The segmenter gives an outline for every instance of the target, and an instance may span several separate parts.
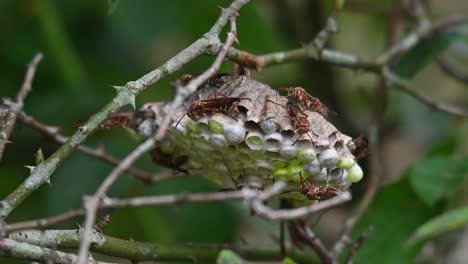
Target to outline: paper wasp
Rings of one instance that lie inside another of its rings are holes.
[[[299,136],[296,140],[292,145],[294,145],[299,139],[301,137],[305,134],[307,134],[307,135],[311,141],[312,142],[313,141],[309,133],[311,131],[310,128],[310,123],[308,120],[308,116],[301,110],[299,106],[298,106],[294,103],[292,101],[288,100],[286,107],[275,102],[270,100],[268,100],[268,101],[286,108],[288,112],[288,116],[291,122],[292,126],[296,129]]]
[[[317,98],[312,96],[308,93],[307,93],[305,89],[301,87],[279,88],[279,91],[287,92],[288,99],[295,101],[302,104],[306,109],[315,111],[325,117],[329,117],[331,115],[335,116],[338,114],[332,110],[326,105]]]
[[[128,127],[128,126],[134,115],[134,113],[132,112],[119,112],[121,113],[116,113],[112,114],[109,118],[100,125],[100,128],[108,130],[116,128],[121,128]]]
[[[310,200],[319,200],[317,201],[327,200],[337,196],[338,192],[336,188],[325,186],[318,187],[313,184],[309,182],[301,176],[301,180],[300,193],[304,195]]]
[[[221,113],[226,115],[236,120],[238,120],[227,113],[238,112],[237,105],[242,100],[251,100],[250,98],[232,97],[228,97],[223,95],[225,98],[216,98],[204,100],[199,100],[192,102],[190,106],[185,115],[181,117],[175,126],[177,127],[181,120],[186,115],[190,117],[192,120],[196,120],[202,117],[212,115],[216,113]]]
[[[368,141],[365,137],[361,136],[360,136],[352,140],[353,144],[354,142],[354,149],[352,150],[352,154],[354,155],[356,159],[361,159],[367,157],[369,154],[368,145]]]
[[[110,217],[109,215],[105,215],[105,216],[101,218],[101,220],[97,223],[95,224],[94,228],[97,232],[102,233],[103,233],[105,227],[110,221]]]
[[[177,172],[182,172],[188,175],[188,171],[180,167],[187,162],[188,158],[189,157],[185,156],[173,157],[172,155],[165,153],[158,147],[153,149],[150,153],[153,161],[154,162],[161,165],[165,166],[174,170]]]

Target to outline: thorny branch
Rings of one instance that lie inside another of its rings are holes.
[[[231,30],[228,34],[226,42],[219,52],[212,66],[203,73],[192,80],[186,85],[182,87],[178,87],[176,96],[171,104],[168,112],[163,120],[154,137],[148,139],[124,159],[111,173],[101,185],[93,197],[85,202],[86,218],[79,253],[78,264],[83,264],[87,257],[90,241],[88,234],[91,232],[96,216],[96,212],[99,206],[99,202],[104,196],[107,191],[125,170],[132,164],[142,155],[154,147],[156,142],[164,138],[166,132],[169,127],[175,112],[192,93],[200,86],[216,73],[220,67],[225,57],[228,50],[237,39],[237,35],[235,19],[237,12],[247,1],[234,1],[228,9],[223,9],[223,13],[220,17],[215,25],[207,34],[211,34],[216,33],[216,38],[224,25],[229,19],[231,22]],[[221,21],[222,25],[217,24]]]
[[[17,116],[23,108],[25,98],[26,98],[32,88],[32,84],[38,64],[40,63],[43,58],[43,54],[38,52],[34,57],[28,67],[24,81],[20,90],[17,95],[16,102],[10,102],[8,114],[6,118],[6,123],[4,129],[0,126],[1,130],[0,131],[0,159],[1,161],[4,151],[6,143],[7,144],[13,130],[16,120]]]
[[[92,235],[93,246],[92,251],[111,256],[127,259],[134,262],[147,261],[201,261],[214,263],[220,250],[228,248],[236,252],[248,260],[255,261],[280,261],[283,257],[278,248],[264,248],[256,246],[246,245],[233,245],[225,244],[221,245],[211,244],[174,244],[170,245],[155,243],[148,243],[131,240],[124,240],[94,232]],[[80,241],[80,236],[78,230],[47,230],[45,231],[33,230],[11,233],[9,238],[21,242],[31,243],[37,246],[47,247],[75,249],[79,247]],[[293,259],[301,263],[317,263],[317,258],[313,255],[301,252],[292,248],[288,248],[288,255]],[[141,252],[147,252],[143,255]]]
[[[37,246],[32,243],[20,242],[16,240],[7,238],[2,238],[4,239],[0,239],[0,256],[4,256],[13,257],[19,259],[34,261],[39,261],[44,263],[48,263],[50,262],[63,264],[76,263],[77,258],[76,255],[59,251],[53,250],[44,246]],[[87,259],[84,263],[93,264],[111,264],[107,262],[97,261],[91,259]]]

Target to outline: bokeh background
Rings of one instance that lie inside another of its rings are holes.
[[[32,91],[26,100],[24,110],[40,121],[60,128],[65,135],[71,135],[81,123],[98,110],[115,95],[111,85],[121,85],[142,75],[161,64],[198,38],[209,29],[220,13],[218,6],[227,6],[230,1],[210,0],[201,1],[121,0],[114,12],[109,12],[108,1],[34,0],[0,0],[0,96],[14,97],[21,85],[27,64],[37,51],[43,51],[45,58],[38,68]],[[111,221],[106,230],[107,234],[122,238],[156,242],[200,242],[219,243],[244,241],[254,244],[277,245],[278,225],[253,217],[238,203],[218,203],[202,205],[181,205],[159,208],[114,210],[111,214]],[[452,157],[466,155],[468,147],[468,122],[433,111],[407,95],[390,89],[383,127],[382,149],[384,169],[383,182],[395,181],[410,171],[411,165],[425,160],[428,154],[438,151]],[[333,67],[320,63],[306,61],[263,69],[252,76],[275,87],[303,86],[340,114],[332,121],[341,131],[352,136],[367,135],[372,119],[372,104],[377,78],[372,74]],[[241,10],[238,25],[239,48],[257,54],[295,48],[311,40],[324,24],[326,16],[330,13],[332,1],[260,0],[254,1]],[[10,216],[9,222],[52,216],[80,206],[83,194],[92,194],[113,167],[76,152],[52,176],[51,184],[41,187]],[[373,57],[379,54],[385,47],[391,1],[356,0],[351,2],[339,16],[340,32],[333,37],[329,46],[365,57]],[[0,197],[5,197],[30,173],[24,166],[33,164],[35,151],[41,147],[47,157],[58,148],[34,130],[18,123],[0,166]],[[186,177],[148,186],[125,175],[111,190],[110,195],[122,197],[173,193],[184,191],[214,191],[220,188],[201,177]],[[412,86],[441,101],[468,106],[468,87],[444,75],[434,63],[419,72],[411,82]],[[214,57],[201,57],[149,88],[137,97],[137,108],[146,102],[170,100],[175,91],[168,84],[185,73],[200,73],[209,66]],[[93,146],[103,144],[108,152],[122,158],[138,144],[138,140],[125,131],[97,131],[85,144]],[[353,205],[348,205],[324,214],[314,229],[328,243],[334,239]],[[459,0],[443,1],[437,0],[431,4],[431,19],[436,20],[455,13],[468,14],[468,2]],[[449,48],[459,64],[468,63],[467,43],[456,43]],[[460,188],[452,192],[457,198],[444,202],[443,208],[454,207],[467,202],[462,192],[468,186],[458,181]],[[136,165],[152,172],[161,171],[145,156]],[[356,202],[360,198],[366,184],[365,180],[353,186],[353,192]],[[232,64],[225,62],[222,72],[231,72]],[[61,226],[75,228],[81,219]],[[13,262],[0,259],[3,264]]]

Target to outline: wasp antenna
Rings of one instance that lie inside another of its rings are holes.
[[[302,135],[298,135],[298,137],[297,138],[291,146],[293,146],[297,143],[301,136]]]
[[[219,95],[225,98],[231,98],[223,94],[216,91],[212,94],[214,94],[216,100],[216,95]]]
[[[223,114],[231,118],[237,122],[239,120],[234,117],[224,112],[223,113]]]
[[[307,183],[308,186],[312,186],[312,184],[306,179],[302,176],[302,171],[299,172],[300,176],[301,184],[305,183],[303,182]]]
[[[187,114],[186,112],[178,121],[175,126],[176,129],[177,127],[181,121]]]
[[[265,100],[272,103],[273,103],[282,107],[286,109],[288,108],[278,103],[268,99]]]

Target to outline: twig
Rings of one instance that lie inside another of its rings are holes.
[[[11,103],[6,122],[5,131],[0,131],[0,159],[1,161],[4,152],[5,146],[8,142],[14,127],[18,113],[20,112],[23,107],[25,99],[31,90],[32,88],[32,84],[38,64],[40,63],[43,58],[43,53],[37,53],[29,65],[21,88],[17,95],[15,103]]]
[[[376,73],[379,72],[381,65],[372,60],[358,57],[354,55],[340,51],[329,49],[319,49],[312,43],[310,43],[301,48],[290,50],[261,55],[255,55],[245,51],[239,50],[234,48],[230,48],[227,56],[230,60],[248,68],[260,70],[266,67],[282,64],[310,59],[318,61],[322,61],[333,65],[351,69],[357,69]],[[218,50],[220,44],[214,44],[207,54],[212,55]]]
[[[50,181],[50,176],[64,160],[72,154],[76,148],[112,114],[125,105],[135,105],[135,96],[164,77],[173,73],[189,62],[200,55],[205,54],[208,49],[213,50],[212,46],[220,41],[216,34],[228,22],[229,18],[239,10],[249,0],[235,0],[223,13],[209,32],[156,69],[148,73],[137,80],[128,82],[125,86],[115,87],[117,91],[116,97],[93,116],[70,137],[68,141],[64,144],[53,154],[49,158],[33,169],[29,177],[13,191],[10,195],[0,202],[0,219],[4,219],[34,191],[45,183]]]
[[[111,256],[127,259],[134,262],[151,261],[202,261],[210,263],[214,263],[221,249],[229,248],[248,260],[255,261],[277,261],[283,258],[280,251],[276,248],[262,248],[257,246],[253,247],[245,245],[233,245],[225,244],[221,245],[211,244],[170,244],[148,243],[131,240],[124,240],[97,233],[93,233],[93,244],[92,251]],[[31,243],[38,246],[74,249],[80,246],[80,236],[76,230],[48,230],[44,231],[34,230],[18,232],[10,234],[10,238],[18,241]],[[300,263],[317,263],[318,261],[315,255],[307,254],[290,248],[288,251],[290,257]]]
[[[103,198],[98,208],[98,211],[119,208],[152,207],[174,205],[185,203],[202,203],[228,201],[236,200],[249,201],[258,200],[263,202],[269,199],[273,196],[281,193],[285,186],[283,182],[278,182],[262,193],[246,187],[238,191],[231,191],[207,193],[182,193],[165,195],[141,197],[136,197],[123,199],[111,198]],[[19,230],[31,228],[45,228],[83,215],[85,211],[82,208],[77,210],[73,210],[57,216],[11,224],[6,226],[5,229],[8,233]],[[255,212],[261,214],[264,210],[268,211],[269,215],[275,215],[270,219],[275,220],[277,213],[280,218],[284,215],[291,213],[293,214],[286,219],[297,219],[328,207],[334,206],[335,202],[326,205],[324,201],[319,204],[297,209],[277,210],[270,209],[263,205],[259,211],[257,211],[258,207],[254,206],[252,208]],[[346,196],[338,199],[338,201],[343,201]],[[89,198],[88,202],[93,199]]]
[[[319,257],[324,264],[329,264],[333,263],[332,257],[328,250],[323,244],[320,240],[310,228],[306,221],[297,220],[291,222],[295,231],[299,239],[310,246]]]
[[[7,234],[17,231],[21,230],[34,229],[43,229],[49,227],[71,220],[79,217],[85,214],[85,209],[79,209],[71,210],[62,214],[50,217],[21,222],[15,223],[10,224],[5,226],[4,229]]]
[[[371,226],[368,228],[357,238],[355,243],[350,247],[349,252],[349,253],[345,262],[347,264],[352,264],[353,262],[353,260],[357,252],[358,252],[362,245],[368,237],[372,232],[373,231],[373,227]]]
[[[274,210],[264,205],[261,200],[257,199],[252,203],[252,207],[256,214],[261,217],[271,220],[276,221],[285,220],[289,220],[301,218],[319,212],[323,210],[337,206],[351,200],[351,194],[348,192],[344,192],[331,199],[321,202],[317,204],[306,206],[294,209]]]
[[[104,199],[98,209],[98,211],[118,208],[163,206],[180,204],[189,202],[194,203],[199,203],[216,202],[232,200],[248,200],[253,198],[259,193],[250,189],[246,188],[238,191],[232,191],[209,193],[182,193],[170,195],[151,196],[143,197],[138,197],[123,199],[108,198]],[[13,223],[5,226],[4,230],[8,233],[20,230],[31,229],[43,229],[81,216],[85,214],[85,209],[75,209],[56,216],[28,221]]]
[[[236,191],[231,191],[208,193],[182,193],[170,195],[166,195],[145,197],[139,197],[124,199],[107,198],[103,200],[102,205],[105,208],[141,207],[147,207],[179,204],[182,203],[199,203],[216,202],[232,200],[250,200],[258,195],[257,191],[247,188],[243,188],[242,190]]]
[[[332,259],[330,254],[328,250],[322,243],[315,234],[310,228],[309,226],[305,225],[303,230],[304,232],[304,238],[308,240],[309,243],[316,253],[320,255],[321,259],[324,264],[332,263]]]
[[[46,262],[51,260],[55,263],[62,263],[64,264],[75,263],[77,259],[76,255],[50,249],[44,246],[42,247],[28,243],[23,242],[19,242],[15,240],[6,238],[4,239],[0,239],[0,256],[12,257],[18,259],[34,261]],[[87,259],[84,263],[95,264],[111,264],[108,262],[104,262]]]
[[[55,127],[48,126],[38,121],[32,117],[23,112],[19,116],[19,120],[23,123],[38,131],[47,137],[51,139],[54,143],[59,144],[63,144],[67,142],[68,138],[59,133],[59,129]],[[125,171],[129,174],[147,183],[152,183],[168,179],[176,175],[171,171],[166,171],[159,174],[154,175],[137,168],[131,167]],[[76,149],[91,157],[96,158],[103,161],[115,166],[119,164],[121,161],[110,155],[105,152],[103,148],[98,148],[94,149],[85,145],[81,145]]]
[[[437,60],[438,64],[443,71],[444,73],[458,81],[465,85],[468,85],[468,71],[466,71],[462,69],[457,65],[446,57],[442,56]]]
[[[390,68],[385,67],[382,73],[382,77],[391,85],[395,85],[395,86],[426,105],[435,110],[443,112],[462,117],[468,117],[468,110],[455,106],[434,101],[432,98],[411,88],[407,82],[403,80],[389,69]]]
[[[87,258],[88,252],[89,247],[91,242],[89,233],[90,234],[93,227],[100,201],[104,196],[107,191],[125,170],[129,167],[140,157],[154,147],[155,143],[154,139],[150,138],[145,141],[141,144],[133,151],[116,167],[113,170],[105,180],[100,186],[94,195],[89,199],[84,202],[84,206],[86,211],[86,218],[82,234],[82,239],[77,263],[84,264]]]

